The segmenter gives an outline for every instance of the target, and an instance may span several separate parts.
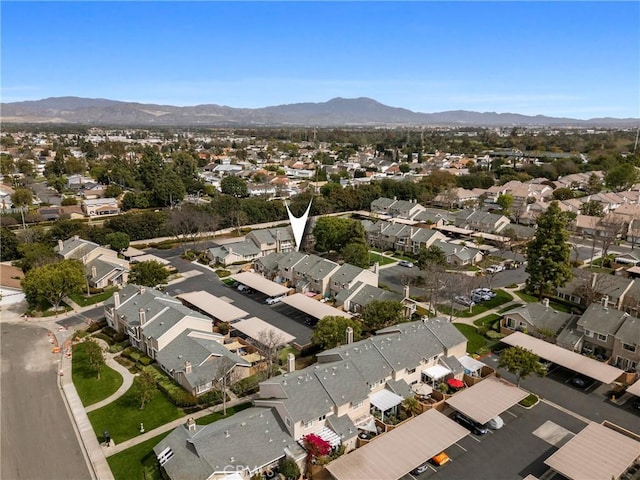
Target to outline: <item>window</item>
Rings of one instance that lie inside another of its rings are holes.
[[[356,409],[362,407],[363,403],[362,399],[361,401],[360,401],[353,403],[352,404],[352,409]]]
[[[600,341],[605,342],[607,341],[608,335],[604,334],[597,333],[596,336],[596,338]]]
[[[623,349],[631,352],[635,352],[636,348],[636,345],[632,344],[623,343],[622,345]]]
[[[510,329],[515,329],[516,324],[514,319],[513,319],[509,317],[507,318],[506,319],[506,326]]]
[[[285,425],[286,423],[287,427],[290,427],[291,426],[291,422],[289,418],[290,417],[285,417]]]
[[[313,420],[309,420],[311,421],[304,422],[303,426],[304,426],[305,430],[306,429],[310,428],[313,424]]]
[[[320,421],[324,421],[326,419],[326,415],[323,415],[319,417],[318,419],[319,423]]]
[[[587,337],[592,337],[594,336],[593,332],[587,329],[585,329],[584,334]]]
[[[408,374],[412,374],[416,372],[416,368],[411,368],[413,369],[408,369],[407,372]]]

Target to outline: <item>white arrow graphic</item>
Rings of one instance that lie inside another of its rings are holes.
[[[288,204],[284,201],[288,215],[291,225],[292,230],[294,235],[294,239],[296,244],[296,251],[298,251],[301,243],[302,238],[306,225],[312,202],[312,198],[306,210],[301,217],[295,217],[290,210]]]

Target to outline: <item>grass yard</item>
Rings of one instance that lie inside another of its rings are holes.
[[[227,407],[227,415],[225,416],[220,412],[214,412],[208,415],[201,417],[196,420],[196,424],[201,425],[207,425],[224,418],[231,416],[236,413],[248,408],[252,407],[252,402],[248,402],[231,407]]]
[[[480,327],[481,326],[485,326],[489,329],[497,320],[501,318],[501,315],[495,314],[490,314],[486,316],[476,320],[473,322],[476,326]]]
[[[485,338],[477,332],[476,328],[470,325],[455,323],[453,324],[467,339],[467,353],[473,354],[477,352],[484,347],[487,342]]]
[[[115,479],[116,480],[145,479],[143,480],[161,480],[162,478],[155,455],[152,450],[154,446],[171,432],[166,432],[155,437],[107,458],[107,461]]]
[[[101,371],[100,379],[98,379],[96,374],[90,371],[86,354],[86,346],[83,342],[73,346],[72,361],[72,379],[79,396],[82,402],[83,406],[91,405],[104,399],[116,392],[123,382],[122,375],[116,371],[105,365]]]
[[[93,295],[87,296],[85,294],[77,292],[69,295],[69,297],[74,302],[81,307],[85,307],[91,305],[104,301],[112,297],[116,289],[112,289],[107,291]]]
[[[515,292],[518,297],[524,301],[528,303],[533,303],[538,301],[538,298],[525,292],[521,290]]]
[[[397,260],[387,257],[373,251],[370,251],[369,254],[370,262],[378,262],[380,266],[381,266],[393,263]]]
[[[496,296],[488,301],[485,301],[472,307],[470,312],[469,307],[464,307],[459,310],[455,308],[454,316],[462,318],[469,318],[483,313],[513,300],[513,296],[503,290],[495,290]],[[447,305],[438,304],[438,311],[440,312],[449,315],[451,314],[451,308]]]
[[[169,402],[161,392],[157,391],[153,398],[146,404],[144,409],[140,409],[135,392],[137,386],[134,380],[134,385],[121,397],[105,407],[88,413],[89,418],[97,437],[101,438],[103,430],[108,430],[114,440],[117,444],[139,435],[140,424],[143,423],[146,431],[151,430],[185,415],[181,410]]]

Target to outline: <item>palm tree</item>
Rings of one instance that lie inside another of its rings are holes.
[[[402,407],[411,415],[417,415],[421,413],[422,409],[420,403],[416,397],[413,394],[412,396],[405,398],[402,403]]]

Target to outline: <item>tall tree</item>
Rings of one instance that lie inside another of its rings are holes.
[[[345,261],[350,264],[363,268],[369,268],[369,252],[368,248],[365,244],[356,242],[350,242],[343,248],[341,254]]]
[[[537,355],[531,351],[519,346],[515,346],[506,349],[501,352],[499,359],[498,367],[506,370],[516,376],[516,381],[518,388],[520,385],[520,381],[533,374],[543,377],[546,373],[546,368],[541,364]]]
[[[317,324],[314,329],[312,336],[312,343],[322,349],[329,349],[346,343],[346,331],[349,326],[353,329],[353,337],[354,341],[358,341],[362,333],[361,323],[355,320],[341,316],[324,316]]]
[[[248,189],[247,184],[245,180],[236,176],[231,175],[224,177],[221,181],[220,186],[222,193],[234,196],[235,197],[244,197],[248,196]]]
[[[15,207],[19,207],[30,206],[33,200],[33,196],[31,190],[27,188],[16,188],[14,192],[10,197],[12,202]]]
[[[21,284],[26,295],[27,300],[31,306],[36,306],[40,299],[44,299],[51,303],[56,311],[64,297],[72,293],[80,291],[85,286],[85,278],[82,264],[76,260],[69,259],[59,262],[50,264],[28,271],[22,280]]]
[[[145,370],[134,379],[134,392],[140,406],[140,409],[144,409],[145,405],[154,397],[157,391],[156,380],[152,374]]]
[[[155,287],[168,279],[169,273],[165,267],[160,262],[153,260],[135,263],[131,267],[131,274],[130,283],[151,287]]]
[[[109,244],[111,249],[119,253],[125,250],[129,247],[130,241],[128,234],[121,232],[114,232],[106,235],[106,240]]]
[[[255,345],[261,355],[265,358],[267,365],[267,378],[271,378],[273,375],[273,367],[279,351],[285,344],[284,340],[281,333],[272,328],[269,328],[259,331],[255,339]]]
[[[571,247],[568,242],[569,234],[567,230],[567,217],[560,209],[557,201],[553,201],[545,212],[538,217],[536,232],[533,239],[527,244],[527,265],[526,270],[529,275],[526,283],[531,290],[537,291],[540,301],[545,292],[565,285],[572,277],[572,273],[570,261],[571,253]]]
[[[95,339],[91,338],[87,338],[84,343],[85,354],[87,358],[88,366],[89,370],[97,375],[97,379],[100,379],[101,371],[105,363],[104,353],[102,348]]]
[[[394,300],[374,300],[364,307],[361,319],[364,325],[369,329],[374,330],[399,323],[403,321],[403,316],[404,308],[401,302]]]
[[[627,190],[639,181],[640,175],[637,168],[633,164],[627,163],[619,163],[619,164],[610,169],[606,174],[604,178],[604,182],[607,187],[615,192]]]
[[[580,208],[581,215],[594,216],[600,217],[604,216],[604,211],[603,204],[596,200],[590,200],[583,203]]]
[[[496,202],[500,207],[502,215],[509,216],[511,212],[511,208],[513,204],[513,195],[509,193],[505,193],[507,194],[502,194],[497,197]]]

